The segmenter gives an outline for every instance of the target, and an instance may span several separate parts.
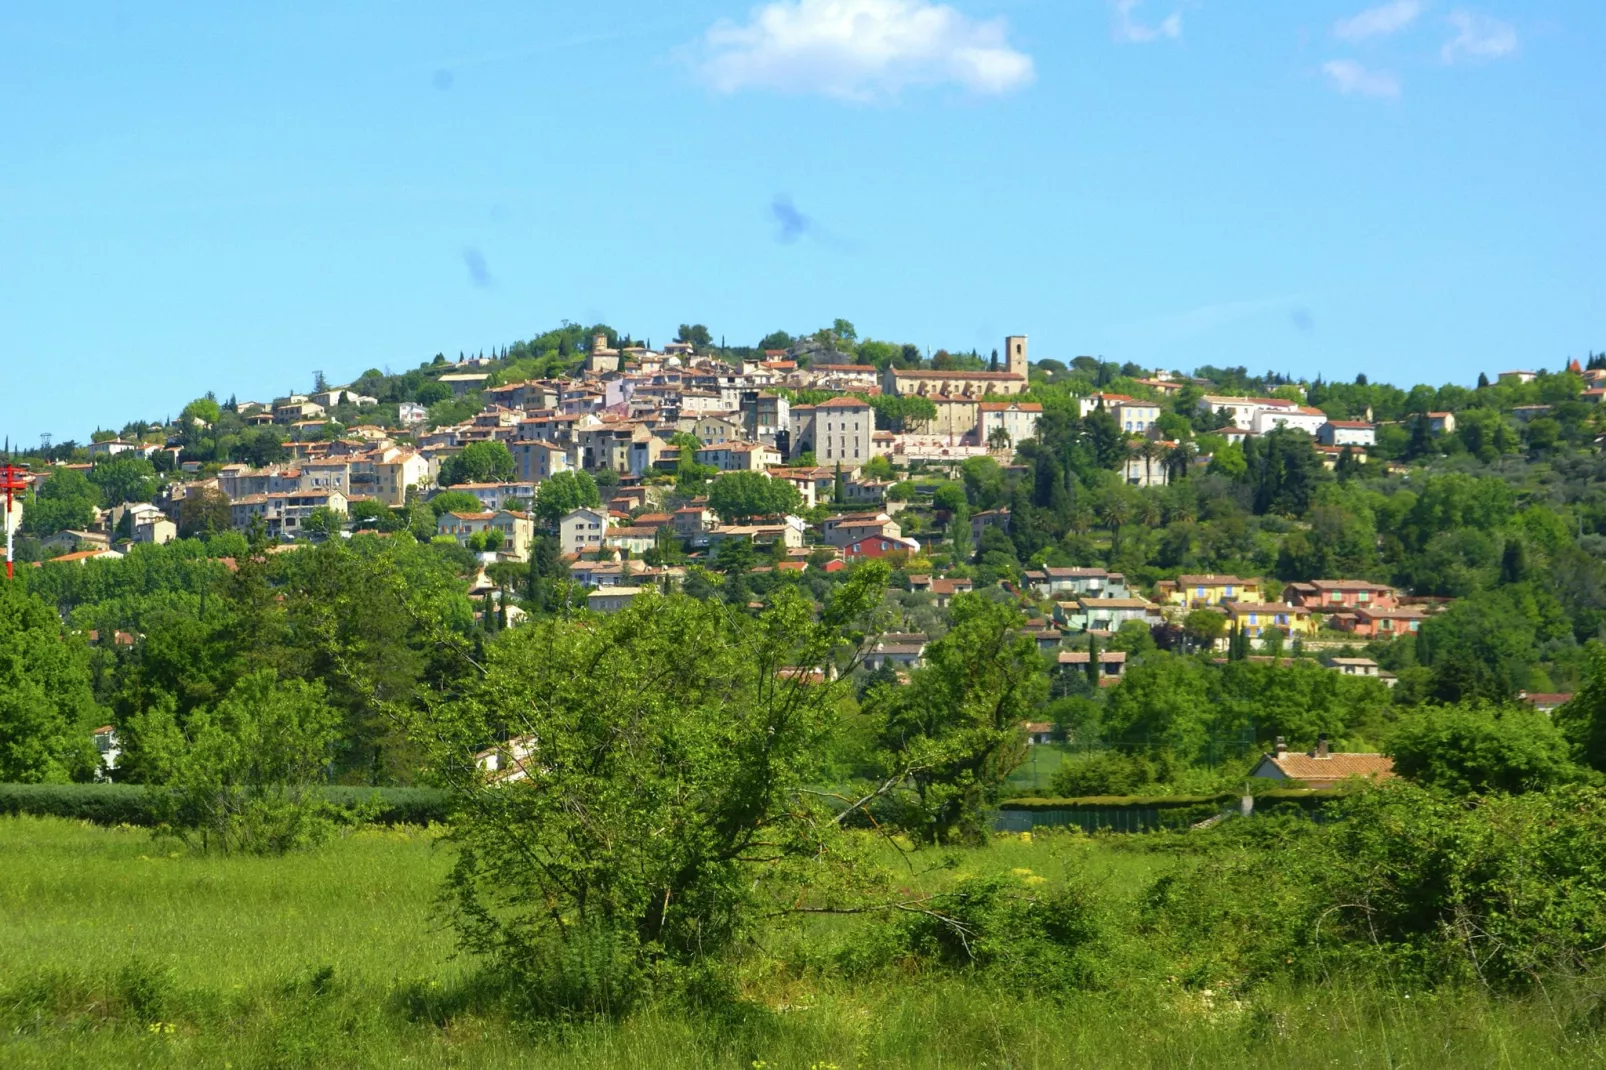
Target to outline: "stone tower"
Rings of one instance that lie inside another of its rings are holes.
[[[1024,379],[1028,377],[1028,359],[1027,336],[1007,336],[1006,341],[1007,371]]]

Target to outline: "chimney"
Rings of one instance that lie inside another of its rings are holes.
[[[1281,757],[1287,754],[1288,748],[1285,737],[1279,735],[1276,739],[1275,746],[1275,756]]]
[[[1321,734],[1318,738],[1314,757],[1318,759],[1326,759],[1330,757],[1328,740],[1326,734]]]

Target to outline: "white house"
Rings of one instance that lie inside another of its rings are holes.
[[[1135,434],[1145,434],[1154,426],[1160,415],[1160,407],[1158,403],[1119,394],[1098,393],[1079,399],[1080,415],[1085,418],[1101,406],[1114,418],[1122,431]]]
[[[578,554],[598,551],[603,548],[604,538],[609,525],[609,515],[604,509],[581,507],[570,512],[561,518],[559,525],[560,551],[566,554]]]
[[[1376,445],[1375,425],[1364,421],[1336,421],[1330,420],[1317,431],[1317,439],[1320,444],[1337,447],[1350,446],[1371,447]]]
[[[813,440],[817,463],[828,466],[837,463],[859,465],[866,463],[872,457],[872,437],[874,430],[874,413],[868,403],[857,397],[836,397],[815,406],[814,415]]]
[[[603,587],[588,593],[587,598],[588,608],[594,612],[607,613],[617,612],[628,607],[647,588],[635,587]]]
[[[1326,414],[1320,410],[1310,407],[1290,405],[1286,408],[1262,408],[1254,413],[1252,430],[1257,434],[1266,434],[1279,427],[1301,430],[1315,437],[1321,427],[1328,422]]]
[[[1037,424],[1042,414],[1042,405],[1037,403],[1003,402],[983,402],[978,405],[977,436],[978,444],[987,446],[996,430],[1001,430],[1006,434],[1011,445],[1034,438]]]

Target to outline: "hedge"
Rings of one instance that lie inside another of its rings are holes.
[[[137,785],[103,783],[99,784],[0,784],[0,815],[54,816],[108,825],[126,824],[148,826],[156,823],[147,789]],[[373,820],[381,824],[424,824],[443,821],[447,814],[447,794],[441,791],[419,788],[329,786],[322,790],[331,803],[346,809],[371,804],[377,807]]]

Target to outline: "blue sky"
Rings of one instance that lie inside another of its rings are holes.
[[[1035,358],[1090,354],[1172,368],[1227,363],[1333,377],[1470,382],[1480,370],[1546,366],[1606,347],[1606,96],[1599,84],[1606,6],[1592,0],[1509,0],[1267,3],[1262,0],[831,0],[533,3],[69,4],[8,0],[0,23],[0,432],[24,442],[168,415],[205,390],[267,400],[325,372],[332,381],[525,338],[564,319],[607,322],[660,343],[689,320],[735,342],[850,318],[864,335],[987,352],[1007,333],[1028,333]]]

